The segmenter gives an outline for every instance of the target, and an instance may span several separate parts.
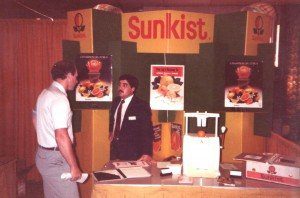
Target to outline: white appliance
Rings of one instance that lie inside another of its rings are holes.
[[[220,115],[216,113],[209,113],[205,112],[201,113],[197,111],[198,112],[192,113],[184,113],[185,121],[185,133],[183,137],[183,175],[190,177],[196,177],[215,178],[220,176],[219,166],[220,162],[220,140],[218,136],[218,119]],[[198,127],[206,127],[207,118],[215,118],[215,132],[214,136],[202,137],[198,137],[197,134],[193,135],[194,134],[188,134],[188,119],[193,117],[196,118]],[[226,128],[222,126],[222,133],[224,133]]]

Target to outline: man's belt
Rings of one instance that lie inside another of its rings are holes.
[[[39,148],[46,150],[57,151],[59,151],[59,147],[44,147],[40,145],[39,144]]]

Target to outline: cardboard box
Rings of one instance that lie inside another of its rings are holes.
[[[249,178],[261,180],[271,182],[288,185],[293,186],[300,187],[300,158],[293,158],[286,156],[278,154],[256,154],[242,153],[234,158],[238,160],[246,161],[246,168],[245,173],[247,178]]]

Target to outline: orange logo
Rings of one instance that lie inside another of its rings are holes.
[[[74,18],[74,20],[75,26],[74,24],[73,28],[75,32],[79,32],[84,31],[85,27],[85,25],[83,25],[83,17],[81,13],[77,13]]]
[[[277,173],[275,167],[273,166],[269,166],[268,171],[266,171],[270,174],[276,174]]]
[[[258,35],[262,35],[264,33],[263,24],[263,18],[261,16],[257,16],[255,20],[255,27],[253,29],[253,33]]]

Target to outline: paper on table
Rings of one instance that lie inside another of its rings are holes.
[[[126,177],[127,178],[137,178],[150,177],[151,175],[150,173],[143,168],[141,167],[128,167],[126,168],[119,168],[119,169]]]
[[[116,180],[125,179],[123,175],[122,177],[122,173],[121,175],[120,172],[115,169],[110,169],[108,170],[98,171],[93,173],[93,175],[97,181],[101,182],[102,181]]]
[[[113,165],[117,168],[133,167],[147,167],[150,165],[146,162],[142,161],[121,161],[119,162],[113,162]]]
[[[169,165],[172,163],[170,162],[157,162],[157,168],[161,169],[162,168],[168,168],[168,164]]]
[[[236,170],[237,168],[234,164],[226,163],[221,163],[220,165],[223,169],[228,170]]]
[[[270,155],[260,154],[243,153],[239,154],[238,156],[234,157],[234,160],[238,160],[245,161],[249,160],[252,161],[256,161],[265,163],[269,159],[273,156]]]

